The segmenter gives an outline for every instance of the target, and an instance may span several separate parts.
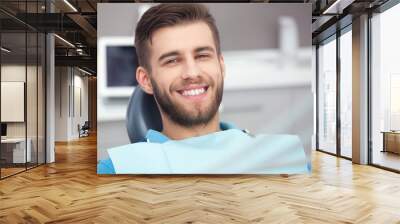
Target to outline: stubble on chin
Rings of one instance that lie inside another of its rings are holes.
[[[159,106],[166,116],[167,116],[174,122],[178,124],[183,126],[188,127],[207,124],[209,122],[213,119],[218,111],[219,106],[221,102],[222,98],[223,83],[219,84],[222,86],[217,87],[212,94],[207,105],[203,106],[201,104],[197,105],[191,106],[187,110],[188,105],[182,105],[182,102],[176,102],[177,100],[172,99],[173,95],[172,93],[168,94],[167,93],[163,93],[153,79],[152,81],[153,89],[153,94]],[[196,109],[194,112],[192,108]]]

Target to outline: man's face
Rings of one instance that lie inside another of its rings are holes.
[[[162,111],[174,122],[184,126],[190,126],[208,123],[214,116],[217,112],[222,99],[223,86],[224,66],[222,56],[218,56],[212,33],[207,24],[202,22],[198,22],[158,29],[152,36],[150,47],[150,62],[151,70],[150,79],[154,96]]]

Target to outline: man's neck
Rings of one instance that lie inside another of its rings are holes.
[[[220,131],[219,117],[217,113],[212,120],[206,124],[202,124],[197,126],[187,127],[179,125],[174,122],[173,122],[168,119],[163,120],[163,129],[162,133],[168,137],[169,138],[175,140],[180,140],[192,137],[200,136]]]

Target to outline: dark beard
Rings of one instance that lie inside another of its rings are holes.
[[[174,122],[182,126],[187,127],[202,125],[209,123],[216,114],[218,110],[220,104],[222,100],[223,90],[223,82],[217,87],[216,92],[216,96],[213,100],[213,102],[206,112],[199,112],[199,114],[194,115],[190,114],[182,108],[174,104],[168,95],[162,92],[161,90],[152,78],[150,78],[153,88],[153,94],[157,103],[163,112]]]

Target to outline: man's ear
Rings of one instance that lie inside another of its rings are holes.
[[[224,59],[222,55],[223,54],[219,55],[219,60],[221,67],[221,72],[223,76],[224,79],[225,77],[225,66]]]
[[[136,79],[141,88],[148,94],[153,94],[153,88],[150,79],[150,75],[144,67],[139,66],[136,71]]]

